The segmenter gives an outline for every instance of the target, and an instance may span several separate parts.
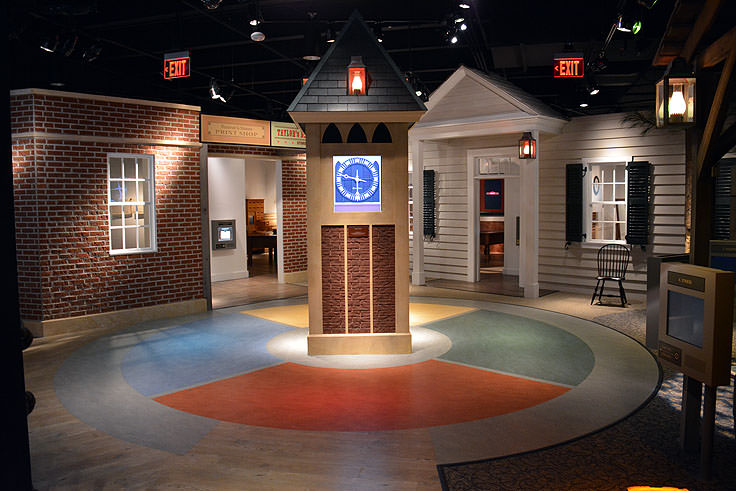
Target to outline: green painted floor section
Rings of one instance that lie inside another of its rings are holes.
[[[586,378],[593,368],[595,360],[592,350],[576,336],[554,326],[523,317],[483,310],[479,310],[447,320],[440,321],[427,326],[448,336],[452,340],[453,348],[439,358],[447,360],[531,378],[572,386],[576,386]]]

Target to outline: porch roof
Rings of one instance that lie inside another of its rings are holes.
[[[559,133],[568,120],[548,106],[509,82],[496,75],[483,73],[465,66],[460,66],[430,97],[427,103],[428,110],[421,119],[410,131],[410,139],[433,139],[488,135],[537,130],[544,133]]]

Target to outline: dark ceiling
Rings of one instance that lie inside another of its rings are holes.
[[[460,65],[497,73],[567,115],[652,109],[655,83],[663,68],[652,68],[652,61],[676,0],[467,1],[471,8],[463,11],[468,29],[460,33],[457,45],[446,42],[447,18],[459,2],[447,0],[181,0],[98,0],[25,1],[11,0],[9,7],[11,88],[37,87],[201,105],[205,113],[288,121],[285,110],[301,87],[301,81],[318,62],[302,58],[313,51],[310,39],[317,39],[317,49],[325,53],[327,28],[338,30],[356,8],[370,26],[383,30],[383,45],[402,72],[413,72],[420,86],[432,92]],[[573,80],[552,78],[552,56],[566,49],[585,53],[589,77]],[[164,53],[189,50],[193,69],[188,79],[164,80],[162,74]],[[638,35],[611,30],[618,13],[643,15],[643,28]],[[253,42],[248,21],[254,8],[260,9],[265,42]],[[209,85],[213,77],[230,97],[226,103],[209,98]],[[53,54],[38,48],[45,37],[58,47]],[[598,95],[588,96],[585,85],[594,81],[601,87]],[[605,55],[605,66],[593,71],[598,54]],[[99,55],[93,59],[94,47],[100,48]],[[579,104],[587,100],[589,107],[581,108]]]

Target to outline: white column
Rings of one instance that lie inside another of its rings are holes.
[[[539,187],[539,167],[540,145],[538,131],[534,130],[531,135],[537,140],[537,159],[521,159],[520,180],[522,198],[521,202],[520,219],[521,224],[520,243],[520,286],[524,288],[524,297],[529,298],[539,298],[538,269],[538,247]]]
[[[426,280],[424,268],[424,251],[423,228],[423,152],[424,146],[423,141],[417,140],[411,141],[412,162],[413,229],[412,252],[412,285],[424,285]]]

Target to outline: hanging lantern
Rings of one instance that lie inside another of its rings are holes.
[[[361,56],[352,56],[350,64],[348,66],[348,95],[365,95],[367,90],[366,69]]]
[[[530,132],[525,132],[522,137],[519,141],[519,159],[536,159],[536,140],[532,136]]]
[[[692,70],[682,58],[676,58],[669,66],[664,76],[656,85],[656,119],[657,127],[674,126],[686,126],[696,124],[695,109],[696,79]]]

